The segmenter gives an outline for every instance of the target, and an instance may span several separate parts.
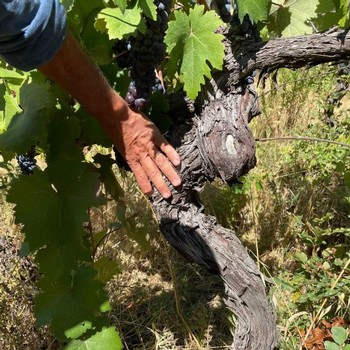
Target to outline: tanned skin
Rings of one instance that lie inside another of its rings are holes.
[[[63,44],[52,60],[37,69],[60,86],[77,100],[92,116],[96,118],[121,154],[125,159],[133,172],[142,191],[147,195],[151,195],[153,191],[152,183],[164,198],[171,198],[171,192],[161,175],[165,175],[175,188],[181,184],[181,180],[174,167],[180,165],[180,158],[175,149],[171,146],[152,122],[143,114],[130,108],[126,102],[114,91],[98,68],[91,60],[82,47],[69,32]]]

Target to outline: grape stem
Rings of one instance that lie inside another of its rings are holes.
[[[206,1],[204,0],[198,0],[198,2],[197,0],[198,4],[203,5],[205,9],[205,11],[209,11],[210,9]]]

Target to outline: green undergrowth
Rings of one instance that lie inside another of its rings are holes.
[[[251,125],[257,141],[257,167],[230,188],[218,182],[207,186],[201,195],[207,212],[216,216],[221,224],[234,230],[254,258],[267,279],[268,295],[276,307],[281,338],[281,350],[301,349],[302,338],[306,338],[310,325],[317,328],[321,321],[331,322],[335,317],[340,317],[349,325],[350,289],[349,261],[350,257],[350,149],[344,146],[350,143],[350,98],[346,95],[330,119],[325,117],[326,102],[336,83],[336,66],[323,66],[294,71],[282,70],[258,86],[262,114],[254,119]],[[189,263],[170,247],[160,233],[153,213],[147,201],[138,189],[132,177],[116,169],[116,175],[125,193],[117,203],[111,197],[104,206],[92,210],[85,228],[97,242],[101,232],[109,232],[94,253],[95,261],[102,261],[108,269],[99,269],[99,276],[108,280],[112,271],[115,275],[106,286],[112,309],[108,316],[119,332],[126,349],[151,350],[230,349],[235,321],[226,309],[223,300],[223,287],[219,278],[208,273],[205,269]],[[56,349],[55,340],[46,328],[36,328],[33,314],[33,296],[37,293],[35,265],[29,260],[19,259],[18,254],[21,240],[20,227],[14,225],[11,208],[1,201],[0,239],[6,238],[10,256],[2,256],[0,267],[8,272],[2,276],[0,294],[1,317],[0,322],[1,349],[12,350]],[[16,174],[16,163],[12,168],[3,170],[0,185],[5,186]],[[339,344],[339,339],[333,339],[334,344]],[[319,140],[339,142],[335,144]]]
[[[311,331],[325,321],[340,317],[349,325],[350,291],[350,115],[349,93],[345,96],[331,118],[327,118],[324,112],[327,107],[327,97],[334,91],[337,77],[335,73],[336,67],[326,65],[297,71],[279,70],[276,76],[267,80],[265,86],[258,86],[262,114],[251,123],[253,132],[257,140],[257,167],[232,188],[219,184],[209,185],[202,195],[207,211],[216,216],[222,224],[232,228],[250,250],[264,274],[270,278],[269,292],[277,310],[282,343],[280,348],[287,350],[301,349],[302,342],[309,336]],[[316,346],[312,349],[322,349]]]

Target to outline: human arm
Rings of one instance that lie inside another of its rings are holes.
[[[180,179],[171,164],[178,165],[180,161],[176,152],[167,142],[156,127],[144,115],[129,108],[125,101],[111,88],[97,67],[89,58],[80,45],[66,29],[66,18],[64,9],[58,0],[7,0],[0,2],[0,56],[15,67],[24,70],[30,70],[38,67],[41,72],[60,85],[79,102],[94,117],[98,120],[119,151],[124,157],[133,171],[142,191],[147,194],[152,194],[151,181],[164,197],[170,197],[170,191],[162,176],[162,172],[174,186],[179,185]]]
[[[175,187],[180,185],[181,181],[179,176],[171,164],[178,166],[180,162],[179,155],[160,133],[156,127],[145,115],[131,109],[127,104],[110,86],[105,78],[97,67],[90,59],[76,39],[68,33],[63,45],[51,60],[37,69],[58,84],[76,99],[90,114],[96,118],[119,151],[128,163],[136,178],[141,189],[146,195],[150,195],[153,191],[151,183],[155,186],[164,198],[169,198],[171,193],[162,175],[163,173]]]

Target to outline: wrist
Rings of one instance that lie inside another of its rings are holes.
[[[104,102],[99,101],[96,111],[89,111],[101,124],[105,129],[116,127],[114,126],[120,125],[129,118],[130,110],[129,106],[123,98],[113,90],[112,90],[107,98]]]

